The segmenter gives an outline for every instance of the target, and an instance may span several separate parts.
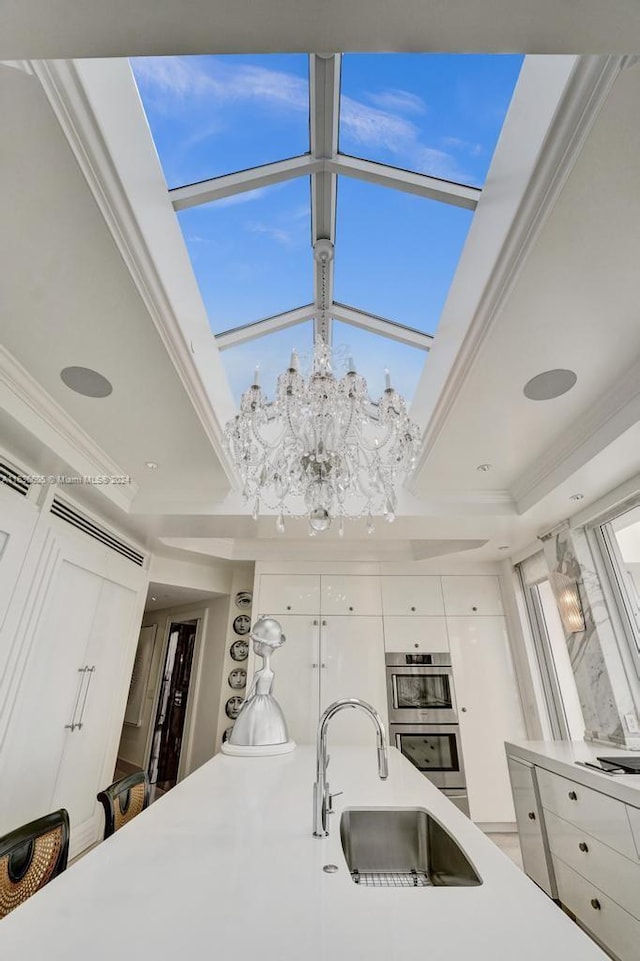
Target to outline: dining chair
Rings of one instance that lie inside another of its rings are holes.
[[[108,838],[147,807],[149,802],[149,782],[146,773],[140,770],[117,780],[97,795],[97,799],[102,803],[105,814],[105,820],[104,839]]]
[[[69,818],[66,809],[61,809],[19,827],[0,838],[0,918],[4,917],[67,868],[69,837]]]

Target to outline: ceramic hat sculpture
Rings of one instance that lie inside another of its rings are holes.
[[[263,664],[254,674],[250,690],[235,723],[229,739],[222,745],[222,753],[239,756],[265,755],[288,753],[296,747],[295,742],[289,739],[286,722],[281,708],[272,693],[275,676],[270,663],[271,654],[284,644],[286,639],[279,622],[271,617],[263,615],[255,623],[250,634],[254,652],[262,658]]]

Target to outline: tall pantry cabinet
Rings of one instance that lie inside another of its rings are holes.
[[[102,813],[95,796],[112,778],[147,583],[147,573],[138,565],[13,492],[0,489],[0,527],[19,554],[0,553],[0,580],[11,581],[0,627],[0,795],[0,834],[63,806],[69,811],[71,826],[71,857],[99,838],[102,828]],[[13,540],[12,520],[16,515],[32,519],[30,537]],[[9,562],[16,574],[10,578]]]
[[[276,678],[275,694],[283,707],[292,738],[299,743],[314,743],[319,716],[326,706],[340,697],[359,697],[370,702],[387,722],[387,700],[384,653],[450,651],[471,814],[475,821],[491,824],[515,821],[503,742],[526,737],[519,693],[511,656],[498,575],[292,574],[257,571],[255,613],[272,615],[280,621],[288,641],[273,659]],[[344,711],[331,722],[330,743],[372,743],[373,731],[368,718]]]

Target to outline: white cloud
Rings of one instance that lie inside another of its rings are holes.
[[[260,198],[265,194],[266,188],[262,187],[230,195],[227,197],[221,198],[216,201],[216,209],[227,206],[233,206],[246,203],[251,202]]]
[[[205,96],[221,105],[233,102],[254,99],[299,110],[308,110],[308,84],[301,78],[285,72],[247,64],[237,65],[214,58],[207,60],[206,70],[200,58],[176,57],[135,58],[132,62],[137,82],[151,91],[181,102],[186,97],[198,97]],[[176,105],[163,101],[166,110]]]
[[[377,93],[369,93],[365,96],[377,107],[386,111],[395,111],[401,113],[422,114],[426,113],[427,108],[423,99],[417,95],[405,90],[393,88]]]
[[[263,222],[251,222],[247,224],[247,228],[252,232],[266,235],[282,245],[288,247],[292,245],[293,239],[291,235],[287,230],[262,223]]]

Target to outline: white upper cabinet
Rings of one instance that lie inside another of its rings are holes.
[[[475,616],[480,615],[496,616],[503,614],[503,607],[499,579],[497,575],[454,575],[442,577],[442,583],[445,613],[450,616],[471,615]]]
[[[321,577],[321,611],[323,615],[381,615],[382,611],[380,584],[380,577],[373,575],[323,575]]]
[[[403,653],[419,652],[424,653],[434,653],[445,652],[449,650],[449,642],[445,618],[434,616],[425,617],[385,616],[383,620],[384,624],[384,641],[385,651]]]
[[[392,575],[381,577],[383,611],[384,615],[401,616],[444,615],[444,608],[440,576],[426,576],[420,575],[398,576]]]
[[[373,706],[387,725],[387,698],[381,617],[377,616],[351,616],[333,616],[323,620],[320,637],[321,664],[320,687],[320,710],[322,711],[336,700],[344,698],[360,698]],[[372,752],[375,744],[375,732],[370,718],[359,710],[343,710],[332,719],[328,732],[329,752],[332,744],[365,744]]]
[[[316,574],[312,575],[296,574],[262,574],[260,578],[259,595],[254,611],[254,620],[263,615],[294,614],[318,614],[320,609],[320,576]]]

